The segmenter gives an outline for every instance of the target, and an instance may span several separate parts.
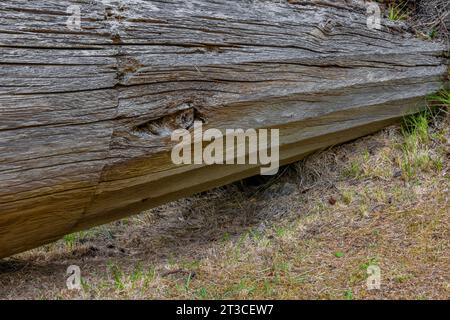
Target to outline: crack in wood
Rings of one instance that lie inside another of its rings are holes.
[[[147,121],[138,125],[134,128],[134,132],[141,137],[149,136],[160,137],[166,137],[171,135],[175,130],[180,129],[184,129],[188,130],[192,128],[197,120],[205,124],[206,121],[203,115],[201,115],[197,108],[194,108],[191,103],[185,103],[177,108],[179,111],[161,117],[153,120]]]

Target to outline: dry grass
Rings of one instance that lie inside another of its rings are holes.
[[[375,135],[318,153],[301,162],[284,168],[278,176],[269,180],[254,178],[163,206],[135,217],[66,237],[59,242],[0,262],[0,298],[54,299],[101,298],[138,299],[218,299],[222,298],[263,299],[369,299],[382,298],[405,299],[449,299],[449,207],[450,118],[448,114],[428,127],[430,116],[424,113],[411,118],[402,126],[390,127]],[[70,291],[65,288],[66,268],[74,263],[82,269],[83,287],[82,291]],[[368,291],[366,287],[368,265],[379,265],[382,273],[382,290]]]
[[[450,2],[447,0],[378,0],[377,2],[384,4],[385,10],[385,16],[392,21],[396,21],[407,20],[419,37],[430,40],[437,38],[439,38],[445,41],[449,44],[450,28]]]

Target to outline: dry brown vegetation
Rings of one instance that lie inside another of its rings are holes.
[[[284,168],[272,179],[253,178],[157,208],[137,216],[66,237],[57,243],[28,252],[0,262],[0,298],[66,299],[87,298],[151,299],[156,298],[216,299],[220,298],[307,299],[373,299],[378,298],[407,299],[449,299],[449,269],[450,255],[449,244],[450,118],[445,112],[439,116],[424,113],[406,119],[403,126],[394,126],[374,135],[320,152],[296,164]],[[81,266],[84,288],[79,291],[66,290],[66,268],[73,264]],[[382,290],[368,291],[366,287],[368,265],[379,265],[382,273]]]
[[[441,38],[449,43],[450,13],[450,2],[447,0],[379,0],[378,2],[384,5],[385,16],[391,20],[408,20],[412,28],[418,36],[429,39],[433,39],[437,37]]]

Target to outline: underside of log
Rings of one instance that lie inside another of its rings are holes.
[[[294,161],[315,150],[374,132],[423,107],[426,95],[441,89],[447,70],[444,45],[415,39],[403,25],[383,20],[381,31],[367,28],[366,8],[355,1],[260,1],[194,0],[140,1],[43,0],[39,1],[3,0],[0,9],[0,257],[8,256],[55,240],[66,234],[111,221],[169,201],[259,173],[258,165],[174,165],[169,155],[174,144],[167,133],[176,128],[169,124],[190,128],[192,124],[174,121],[180,114],[186,112],[190,121],[201,120],[206,128],[280,128],[280,157],[282,164]],[[77,5],[81,13],[81,29],[68,28],[67,20],[74,12],[67,9]]]

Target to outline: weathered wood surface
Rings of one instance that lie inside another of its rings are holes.
[[[256,166],[174,166],[170,159],[171,142],[169,136],[145,130],[152,122],[175,115],[181,110],[189,109],[204,120],[206,128],[280,128],[282,164],[291,162],[314,150],[370,133],[423,106],[424,96],[441,88],[446,69],[443,45],[418,40],[394,23],[384,21],[382,30],[369,30],[366,25],[365,8],[342,1],[263,1],[191,0],[139,1],[45,0],[41,1],[3,0],[0,7],[0,258],[58,239],[63,235],[129,215],[174,199],[258,173]],[[66,24],[69,15],[66,11],[69,5],[81,5],[81,30],[70,30]]]

